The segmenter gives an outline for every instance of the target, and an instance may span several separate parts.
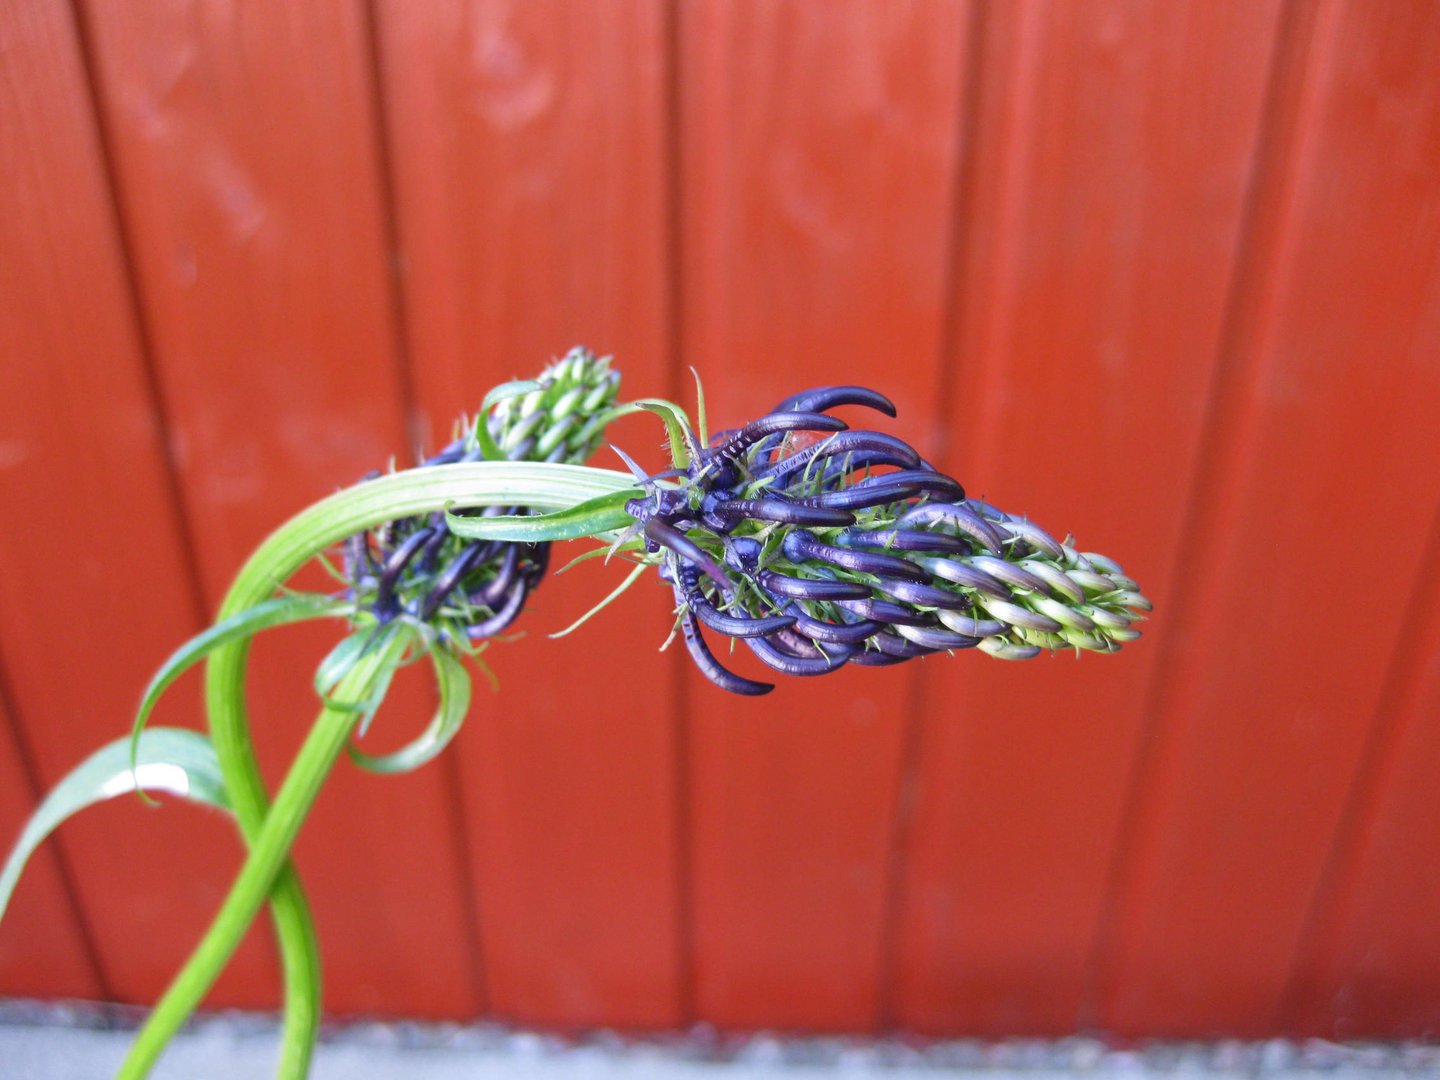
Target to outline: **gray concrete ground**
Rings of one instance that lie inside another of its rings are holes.
[[[480,1025],[355,1024],[329,1032],[317,1053],[313,1080],[471,1080],[491,1077],[522,1080],[802,1080],[825,1077],[884,1080],[946,1076],[990,1080],[1149,1080],[1155,1078],[1226,1080],[1388,1080],[1440,1076],[1440,1045],[1344,1045],[1322,1042],[1163,1044],[1136,1050],[1114,1050],[1092,1040],[914,1043],[836,1039],[786,1040],[764,1037],[725,1041],[702,1029],[680,1039],[630,1040],[602,1033],[574,1041]],[[0,1001],[0,1077],[22,1080],[96,1080],[112,1076],[132,1037],[131,1020],[87,1008]],[[172,1046],[155,1075],[158,1080],[260,1080],[272,1074],[278,1035],[272,1018],[230,1013],[200,1020]]]

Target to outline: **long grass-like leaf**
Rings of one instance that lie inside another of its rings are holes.
[[[132,729],[130,739],[132,758],[138,753],[140,738],[150,715],[165,690],[183,673],[221,645],[247,638],[264,629],[308,619],[340,616],[350,609],[350,602],[318,594],[292,593],[261,602],[217,623],[189,640],[168,658],[152,678],[142,697]]]
[[[583,538],[629,526],[635,521],[625,509],[626,502],[633,498],[644,497],[640,489],[628,489],[598,496],[569,508],[542,515],[511,515],[487,517],[466,517],[446,511],[447,527],[456,535],[464,538],[529,543],[536,543]]]
[[[0,875],[0,919],[26,864],[35,851],[58,826],[84,808],[137,789],[165,792],[222,809],[228,809],[220,768],[210,740],[199,732],[174,728],[156,728],[143,732],[133,744],[129,736],[114,741],[90,756],[63,779],[42,802],[26,824]]]

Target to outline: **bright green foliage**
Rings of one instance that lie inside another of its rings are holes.
[[[0,920],[4,914],[26,863],[43,841],[63,822],[86,807],[137,790],[162,792],[228,811],[228,803],[217,759],[208,738],[198,732],[172,728],[156,728],[134,737],[124,737],[101,748],[69,773],[45,798],[25,826],[0,875]]]

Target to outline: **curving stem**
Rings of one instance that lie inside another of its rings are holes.
[[[118,1074],[118,1080],[132,1080],[145,1076],[175,1033],[197,1007],[223,969],[271,891],[277,875],[286,864],[292,843],[329,773],[362,716],[358,706],[369,697],[387,666],[398,660],[407,643],[403,634],[390,633],[352,668],[333,691],[308,734],[259,831],[254,835],[251,851],[208,931],[147,1019]]]
[[[444,511],[448,506],[524,505],[540,510],[560,510],[633,486],[629,476],[608,470],[558,464],[478,462],[417,469],[368,480],[311,505],[270,535],[242,568],[216,617],[221,622],[273,596],[274,590],[315,555],[336,544],[389,520]],[[270,896],[283,967],[285,1006],[279,1078],[298,1080],[306,1075],[321,1016],[320,969],[313,922],[294,867],[282,859],[275,873]],[[252,850],[259,842],[271,807],[250,737],[244,693],[247,641],[218,647],[207,662],[206,703],[211,737],[223,775],[229,803]],[[169,1007],[165,1016],[145,1026],[135,1045],[143,1051],[124,1076],[143,1076],[173,1034],[189,1015],[190,1008]],[[229,955],[210,953],[212,981]],[[237,938],[246,930],[244,925],[233,928]]]

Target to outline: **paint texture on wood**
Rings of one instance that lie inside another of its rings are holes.
[[[359,4],[176,5],[151,9],[144,16],[101,2],[84,9],[103,117],[114,157],[118,200],[162,401],[168,413],[183,512],[194,538],[205,607],[213,610],[246,553],[271,529],[309,502],[407,454],[402,377],[397,352],[369,30]],[[298,845],[298,862],[325,933],[330,1006],[342,1012],[470,1015],[479,1007],[477,959],[452,944],[468,933],[462,867],[450,838],[456,826],[451,795],[440,770],[377,780],[342,763]],[[260,753],[274,777],[319,707],[309,676],[337,633],[330,627],[281,633],[255,648],[250,704]],[[379,720],[379,739],[393,723],[413,732],[429,717],[424,693],[394,700]]]
[[[438,445],[460,411],[476,409],[486,388],[513,377],[529,377],[577,342],[619,357],[625,397],[669,395],[669,317],[665,30],[662,4],[649,2],[614,7],[553,3],[412,4],[380,4],[380,66],[394,171],[407,337],[423,427]],[[523,641],[500,643],[487,654],[501,683],[498,697],[483,691],[454,755],[491,1009],[498,1016],[537,1025],[660,1028],[685,1020],[674,659],[653,655],[670,621],[665,591],[649,580],[572,637],[548,640],[617,584],[625,569],[590,563],[547,583],[526,605]],[[616,426],[609,437],[658,470],[659,424],[647,416]],[[557,567],[590,546],[568,543],[553,552]],[[620,465],[607,448],[596,464]]]
[[[1434,12],[1351,3],[1300,8],[1277,67],[1272,138],[1257,189],[1252,237],[1239,272],[1246,286],[1232,307],[1199,476],[1191,493],[1180,585],[1152,678],[1151,747],[1128,825],[1134,837],[1116,898],[1114,954],[1105,958],[1101,1023],[1122,1031],[1263,1034],[1273,1029],[1308,911],[1383,695],[1407,608],[1402,599],[1422,576],[1426,536],[1440,508],[1440,487],[1417,477],[1416,459],[1433,468],[1440,415],[1437,314],[1440,279],[1440,133],[1433,103],[1440,27]],[[1318,585],[1370,540],[1372,522],[1385,521],[1384,575],[1402,585],[1395,602],[1370,611],[1362,635],[1337,631],[1332,587]],[[1277,542],[1286,549],[1284,558],[1265,557]]]
[[[992,663],[975,654],[922,666],[910,816],[902,825],[903,869],[896,902],[895,1021],[922,1030],[1061,1034],[1082,1021],[1086,982],[1143,720],[1146,678],[1170,622],[1175,567],[1227,300],[1230,296],[1277,25],[1275,5],[1252,5],[1245,13],[1199,4],[997,5],[983,18],[971,147],[960,210],[945,461],[974,494],[1123,562],[1158,605],[1141,641],[1116,657],[1054,655],[1019,664]]]
[[[52,3],[6,9],[0,53],[0,252],[0,403],[0,644],[11,724],[31,752],[36,781],[47,790],[95,749],[126,732],[150,671],[200,624],[163,447],[162,422],[153,397],[76,29],[67,5]],[[61,831],[80,910],[92,933],[104,986],[120,1001],[145,1002],[160,993],[219,902],[240,850],[223,820],[175,806],[151,813],[134,800],[89,811]],[[269,1000],[276,975],[263,944],[241,950],[218,998],[256,1006]],[[162,719],[167,722],[193,717],[194,684],[185,684]],[[57,906],[53,933],[58,947],[74,934],[70,905]],[[4,821],[7,843],[20,829],[21,790]]]
[[[869,383],[896,399],[899,421],[847,411],[847,419],[899,433],[976,494],[1122,561],[1157,603],[1143,639],[1117,656],[1005,664],[974,653],[783,683],[759,701],[725,696],[661,646],[674,621],[669,589],[651,578],[575,635],[550,641],[624,573],[595,561],[544,584],[514,639],[486,654],[500,680],[443,761],[402,779],[338,770],[297,849],[325,944],[328,1007],[337,1012],[497,1018],[534,1025],[1018,1034],[1422,1036],[1440,1029],[1436,768],[1440,726],[1440,17],[1432,4],[1357,0],[718,2],[511,0],[101,3],[41,0],[0,10],[0,828],[12,835],[43,790],[124,727],[150,671],[212,613],[243,557],[264,534],[316,497],[440,444],[493,383],[530,374],[578,342],[617,356],[628,396],[692,397],[691,364],[704,378],[714,427],[742,422],[802,387]],[[25,881],[0,935],[0,992],[152,1001],[218,905],[241,850],[223,816],[123,799],[68,824]],[[288,628],[257,646],[251,692],[259,750],[273,784],[318,706],[309,677],[337,627]],[[210,1003],[274,1006],[279,984],[267,928],[250,938]],[[426,723],[433,696],[418,668],[402,679],[371,740],[392,747]],[[611,439],[656,469],[666,460],[653,417],[627,417]],[[200,724],[198,681],[183,681],[159,722]],[[728,663],[764,674],[743,646]]]
[[[941,423],[937,403],[965,36],[962,8],[948,4],[806,6],[713,3],[682,6],[679,30],[681,339],[685,359],[704,373],[715,427],[737,426],[802,388],[838,382],[882,386],[901,409],[899,425],[875,413],[846,412],[856,424],[885,426],[923,445]],[[910,671],[854,668],[822,679],[786,679],[770,697],[738,700],[692,674],[689,701],[696,1002],[699,1017],[725,1027],[869,1030],[879,1021],[893,822],[900,776]],[[758,678],[767,670],[739,647],[733,663]]]

